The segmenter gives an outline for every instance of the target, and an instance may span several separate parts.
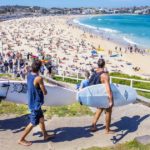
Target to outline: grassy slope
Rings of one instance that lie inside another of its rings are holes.
[[[48,118],[53,117],[51,116],[56,115],[60,117],[69,116],[80,116],[89,115],[93,115],[93,114],[89,108],[85,106],[82,106],[78,103],[77,103],[67,106],[51,107],[43,106],[43,111],[44,109],[45,114],[47,117]],[[7,114],[12,114],[21,115],[29,113],[27,105],[22,104],[18,104],[5,101],[2,101],[0,104],[0,115]]]
[[[114,147],[101,148],[97,147],[93,147],[86,149],[82,149],[85,150],[150,150],[150,145],[144,145],[140,144],[134,140],[134,141],[129,142],[122,144],[115,145]]]

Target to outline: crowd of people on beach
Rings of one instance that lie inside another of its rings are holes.
[[[36,57],[31,53],[27,53],[26,57],[21,54],[23,53],[15,52],[9,52],[7,53],[0,53],[0,73],[5,74],[9,74],[13,75],[14,78],[22,78],[20,79],[25,80],[27,76],[28,73],[31,72],[31,63],[35,60],[40,58]],[[52,68],[54,68],[54,66],[52,66],[52,63],[50,59],[48,61],[44,62],[43,63],[41,59],[42,65],[40,69],[40,74],[42,75],[46,75],[48,74],[50,76],[52,72]]]
[[[114,69],[110,57],[114,52],[120,55],[117,56],[123,56],[124,53],[143,53],[145,52],[136,47],[138,46],[133,46],[129,45],[129,46],[125,48],[116,46],[112,49],[104,50],[101,46],[95,47],[93,42],[89,42],[88,38],[92,38],[94,41],[99,35],[93,35],[91,31],[89,36],[86,30],[79,31],[80,38],[77,33],[73,34],[72,31],[76,31],[76,29],[80,27],[69,24],[68,26],[69,30],[65,30],[67,25],[64,25],[64,20],[58,17],[53,18],[53,17],[34,17],[32,18],[26,18],[22,19],[10,20],[6,22],[2,22],[1,26],[2,32],[1,31],[2,49],[5,54],[11,53],[13,55],[18,53],[23,56],[30,52],[34,56],[38,56],[41,60],[45,60],[46,55],[48,55],[52,58],[55,65],[57,65],[60,70],[65,70],[65,74],[68,76],[72,75],[73,72],[77,73],[78,72],[82,72],[88,68],[90,69],[96,65],[96,61],[99,57],[103,55],[106,60],[106,62],[110,71],[113,71]],[[8,59],[1,71],[6,71],[7,73],[7,68],[11,70],[12,64]],[[122,66],[127,66],[126,64],[122,65],[117,65],[117,69],[115,71],[123,72],[124,70]],[[91,52],[94,50],[98,52],[94,56]],[[19,70],[25,71],[23,66]],[[26,66],[26,62],[24,62],[24,66]],[[39,57],[39,50],[41,55]],[[108,50],[109,54],[105,52]],[[16,69],[14,69],[15,73],[16,75]],[[138,67],[137,65],[132,67]],[[135,69],[130,69],[133,71]],[[123,60],[123,57],[120,58]],[[115,61],[118,63],[118,60]],[[97,51],[100,50],[100,52]]]

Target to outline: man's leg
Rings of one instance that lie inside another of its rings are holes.
[[[39,124],[40,128],[41,128],[42,133],[44,137],[44,140],[47,140],[54,137],[53,133],[52,135],[48,135],[46,129],[45,128],[44,117],[42,117],[41,119],[40,117]]]
[[[99,107],[96,111],[94,118],[93,118],[91,131],[93,131],[93,132],[97,130],[96,125],[97,122],[101,115],[103,111],[103,108],[100,109]]]
[[[33,127],[33,126],[30,122],[29,124],[25,129],[22,136],[18,142],[18,144],[20,144],[26,146],[30,146],[32,143],[33,142],[27,141],[25,139],[28,134],[29,134]]]
[[[106,128],[105,131],[106,129],[105,133],[108,134],[113,134],[114,133],[111,129],[110,131],[111,118],[112,111],[112,107],[108,108],[106,110],[106,119],[105,117],[106,124]]]

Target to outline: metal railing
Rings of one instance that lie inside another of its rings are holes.
[[[55,73],[55,77],[59,77],[62,78],[63,82],[65,79],[69,79],[76,80],[77,82],[82,80],[84,79],[83,75],[84,77],[83,73],[82,73],[78,71],[78,72],[73,71],[59,70],[61,69],[57,70],[57,73]],[[144,88],[139,88],[134,85],[135,82],[138,83],[136,82],[141,83],[146,83],[150,84],[150,81],[146,80],[140,80],[127,78],[119,77],[110,76],[110,83],[113,83],[111,82],[116,83],[112,80],[115,79],[116,79],[124,81],[129,81],[128,85],[138,91],[146,92],[150,93],[150,89],[147,89],[143,87]],[[12,75],[14,74],[10,73],[8,73]],[[122,84],[124,84],[123,82]]]
[[[133,79],[118,77],[110,76],[110,83],[112,83],[112,80],[115,79],[126,81],[129,81],[130,88],[131,87],[138,91],[146,92],[150,92],[150,89],[138,88],[134,86],[135,81],[136,82],[143,83],[149,83],[150,85],[150,81],[146,80],[141,80]],[[74,75],[71,76],[66,76],[66,71],[65,70],[61,70],[62,74],[57,74],[54,76],[58,77],[62,77],[63,81],[67,78],[68,79],[76,80],[77,82],[82,80],[84,78],[81,73],[77,72],[76,73],[72,71]],[[70,74],[71,75],[71,71]]]
[[[113,79],[117,79],[121,80],[130,81],[130,87],[131,87],[138,91],[149,92],[150,92],[150,90],[149,89],[139,88],[134,87],[134,82],[147,83],[149,83],[150,85],[150,81],[144,80],[140,80],[134,79],[124,78],[118,77],[110,76],[110,83],[111,81],[111,84]]]

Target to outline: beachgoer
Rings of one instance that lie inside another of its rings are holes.
[[[105,131],[106,129],[105,133],[110,134],[108,133],[112,133],[114,132],[110,130],[111,117],[113,104],[113,99],[112,92],[110,86],[109,80],[110,80],[108,72],[105,72],[104,67],[105,69],[105,60],[103,59],[99,59],[97,65],[98,63],[98,68],[96,69],[96,73],[99,74],[99,83],[101,83],[105,84],[106,90],[108,94],[109,104],[109,108],[103,109],[105,108],[97,108],[97,110],[93,119],[91,130],[91,131],[95,132],[93,131],[97,131],[96,124],[103,111],[105,110],[106,116],[106,126]]]
[[[22,136],[19,140],[18,143],[25,146],[29,146],[33,143],[25,139],[28,134],[29,134],[33,127],[39,124],[43,135],[44,136],[44,140],[47,140],[55,136],[53,135],[48,135],[46,130],[45,127],[44,118],[43,113],[41,107],[43,105],[44,101],[44,95],[48,94],[47,93],[47,92],[44,85],[42,77],[40,77],[38,73],[39,73],[41,65],[42,65],[40,61],[38,60],[37,60],[32,63],[32,72],[30,74],[29,73],[27,78],[28,94],[28,106],[31,112],[30,117],[30,122],[26,128],[25,129]]]
[[[51,78],[52,69],[52,65],[51,61],[48,61],[45,65],[48,71],[49,78],[50,76]]]
[[[5,60],[4,65],[5,69],[5,73],[8,73],[8,68],[9,64],[8,64],[7,60]]]
[[[89,86],[89,79],[90,75],[89,71],[85,71],[85,79],[81,81],[81,83],[79,89],[85,88],[85,87]]]
[[[45,71],[44,65],[42,65],[40,69],[41,74],[44,75],[44,71]]]

